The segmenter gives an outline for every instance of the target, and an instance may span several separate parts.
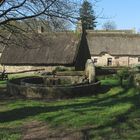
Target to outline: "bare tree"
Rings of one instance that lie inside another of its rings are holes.
[[[109,30],[113,30],[117,29],[116,23],[114,21],[110,21],[110,20],[106,22],[105,22],[102,27],[104,28],[102,29]]]
[[[31,26],[28,22],[29,19],[33,19],[34,18],[41,21],[45,19],[45,20],[49,21],[53,19],[53,23],[54,23],[54,19],[57,19],[56,21],[60,21],[59,19],[68,20],[72,22],[75,21],[77,8],[75,8],[77,5],[78,0],[2,0],[0,4],[0,29],[1,31],[0,36],[1,38],[5,38],[5,34],[7,37],[7,32],[9,35],[9,31],[12,34],[14,34],[22,31],[23,33],[24,31],[19,25],[23,24],[23,22],[27,24],[30,28]],[[3,40],[1,39],[0,39],[1,42]]]
[[[10,21],[18,21],[31,18],[45,16],[48,18],[51,17],[55,17],[62,18],[64,19],[69,18],[70,21],[72,17],[73,18],[73,12],[76,10],[72,10],[73,8],[71,7],[75,5],[73,4],[77,4],[73,1],[73,2],[69,0],[33,0],[7,0],[1,5],[0,10],[0,25],[4,25],[8,23]]]

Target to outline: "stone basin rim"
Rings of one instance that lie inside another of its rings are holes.
[[[9,80],[8,83],[9,84],[20,86],[33,87],[37,87],[42,88],[40,87],[45,88],[45,87],[48,88],[46,87],[55,88],[65,88],[69,87],[67,88],[76,87],[86,87],[94,85],[97,85],[101,83],[100,81],[96,81],[95,83],[80,83],[74,84],[60,85],[50,85],[36,84],[25,82],[24,81],[25,79],[38,78],[43,78],[41,77],[23,77],[21,78],[17,78]],[[15,81],[16,81],[18,80],[20,81],[17,81],[21,83],[15,83]]]

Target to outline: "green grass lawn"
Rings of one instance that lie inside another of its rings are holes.
[[[88,97],[85,97],[67,100],[57,101],[53,102],[29,100],[0,100],[0,140],[16,140],[21,138],[22,133],[22,129],[24,125],[33,121],[41,121],[46,123],[52,129],[59,129],[77,131],[81,131],[87,134],[89,139],[98,140],[139,140],[140,138],[140,94],[138,90],[132,87],[127,88],[123,88],[119,86],[119,81],[115,78],[107,78],[102,81],[101,87],[96,95]]]

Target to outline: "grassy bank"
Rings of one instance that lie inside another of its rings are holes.
[[[0,139],[3,140],[9,140],[7,139],[14,140],[21,139],[23,132],[24,125],[29,123],[33,121],[40,121],[46,123],[50,129],[54,129],[66,131],[80,131],[86,134],[89,139],[102,140],[117,139],[121,140],[128,139],[132,139],[136,140],[140,138],[140,109],[139,111],[140,103],[140,93],[136,89],[132,87],[128,88],[123,88],[119,86],[119,81],[115,78],[105,78],[102,82],[102,87],[98,90],[98,94],[94,96],[67,100],[51,102],[43,101],[21,100],[0,100]]]

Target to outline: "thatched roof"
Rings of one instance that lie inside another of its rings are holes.
[[[122,30],[87,30],[87,32],[96,33],[109,34],[134,34],[137,32],[133,29],[126,29]]]
[[[4,44],[0,43],[0,53],[2,53],[4,48]]]
[[[1,64],[8,65],[74,65],[74,64],[76,61],[76,59],[79,47],[79,43],[81,39],[81,35],[76,34],[71,32],[66,33],[62,32],[64,33],[53,33],[31,34],[26,35],[26,37],[20,38],[13,38],[13,42],[10,47],[6,47],[3,53],[0,62],[1,60]]]
[[[11,33],[9,33],[4,30],[1,30],[0,28],[0,53],[3,53],[3,51],[5,47],[5,46],[9,45],[7,44],[11,36]]]
[[[130,55],[134,56],[135,55],[140,56],[140,35],[136,34],[131,34],[111,33],[113,34],[109,33],[98,33],[88,32],[87,37],[87,39],[91,55],[99,55],[103,53],[107,53],[111,55]]]

